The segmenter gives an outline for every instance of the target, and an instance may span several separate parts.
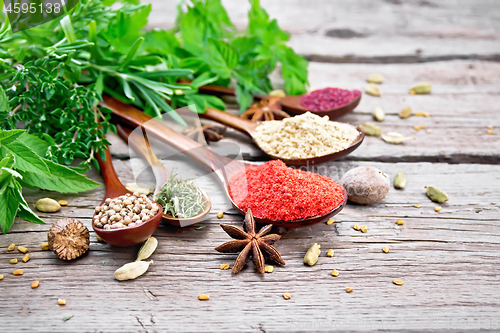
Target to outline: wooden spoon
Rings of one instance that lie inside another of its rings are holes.
[[[361,95],[348,103],[334,109],[321,111],[310,111],[301,106],[301,100],[303,95],[298,95],[294,96],[288,96],[279,98],[279,103],[282,107],[283,110],[296,114],[301,114],[309,111],[310,112],[322,116],[327,116],[331,119],[335,119],[348,113],[355,109],[361,100]],[[201,93],[217,95],[235,95],[235,89],[211,85],[205,85],[198,88]],[[255,98],[259,100],[271,98],[270,96],[264,95],[254,95]]]
[[[104,95],[101,105],[108,108],[123,121],[133,126],[141,126],[150,134],[170,145],[201,164],[208,170],[213,171],[217,179],[222,185],[228,198],[232,204],[243,216],[246,213],[236,205],[229,194],[228,182],[231,177],[248,167],[255,167],[255,165],[250,164],[231,159],[217,154],[208,149],[204,146],[171,129],[165,124],[154,119],[148,115],[132,106],[121,102],[113,98]],[[302,227],[314,224],[325,220],[333,216],[342,210],[348,200],[346,194],[343,202],[325,214],[298,220],[288,221],[277,221],[255,217],[255,219],[258,223],[269,224],[286,227]]]
[[[215,109],[207,108],[205,113],[199,115],[201,117],[216,121],[239,131],[251,137],[258,147],[255,137],[256,128],[261,124],[254,122]],[[287,159],[268,153],[263,150],[263,152],[273,159],[280,159],[288,165],[298,166],[318,164],[324,162],[337,159],[349,154],[359,147],[359,145],[363,142],[365,134],[360,128],[347,123],[339,123],[355,128],[359,134],[355,141],[347,148],[341,151],[323,156],[301,159]]]
[[[156,184],[155,195],[157,195],[168,180],[170,176],[170,174],[159,160],[149,144],[149,141],[145,135],[143,136],[131,130],[127,127],[124,127],[119,124],[117,126],[117,131],[121,138],[126,142],[150,164],[156,179]],[[203,210],[193,217],[187,218],[178,218],[164,212],[163,215],[163,219],[168,223],[181,227],[185,227],[199,222],[204,220],[210,212],[211,206],[211,201],[208,195],[202,190],[202,196],[205,203]]]
[[[96,227],[92,221],[92,226],[97,235],[109,244],[122,247],[135,245],[143,242],[149,238],[154,233],[158,227],[162,217],[162,206],[155,202],[159,209],[157,214],[152,218],[132,227],[127,227],[116,229],[104,229]],[[105,196],[101,204],[102,206],[107,198],[113,199],[131,192],[125,188],[118,178],[115,170],[112,164],[111,157],[109,149],[105,149],[105,154],[106,160],[104,161],[100,158],[99,154],[96,154],[106,188]]]

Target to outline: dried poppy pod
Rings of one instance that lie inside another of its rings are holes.
[[[50,249],[57,255],[57,257],[63,260],[73,260],[83,255],[89,248],[89,232],[85,225],[76,219],[68,218],[64,218],[53,224],[48,233],[48,241]]]

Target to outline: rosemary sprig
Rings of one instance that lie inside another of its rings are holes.
[[[181,218],[190,218],[202,211],[206,203],[203,197],[201,189],[194,184],[192,179],[183,180],[172,172],[168,180],[157,195],[155,199],[163,208],[165,213],[169,214],[174,217]]]

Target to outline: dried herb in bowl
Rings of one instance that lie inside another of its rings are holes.
[[[201,212],[206,204],[201,189],[194,184],[192,179],[184,180],[173,173],[172,173],[167,181],[156,196],[155,201],[159,203],[163,208],[164,213],[179,218],[189,218],[194,216]]]

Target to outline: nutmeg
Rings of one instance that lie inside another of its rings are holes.
[[[53,224],[48,233],[48,238],[49,248],[55,253],[57,257],[63,260],[72,260],[81,256],[87,252],[89,248],[90,239],[89,238],[89,232],[83,223],[75,219],[69,218],[64,218]]]

